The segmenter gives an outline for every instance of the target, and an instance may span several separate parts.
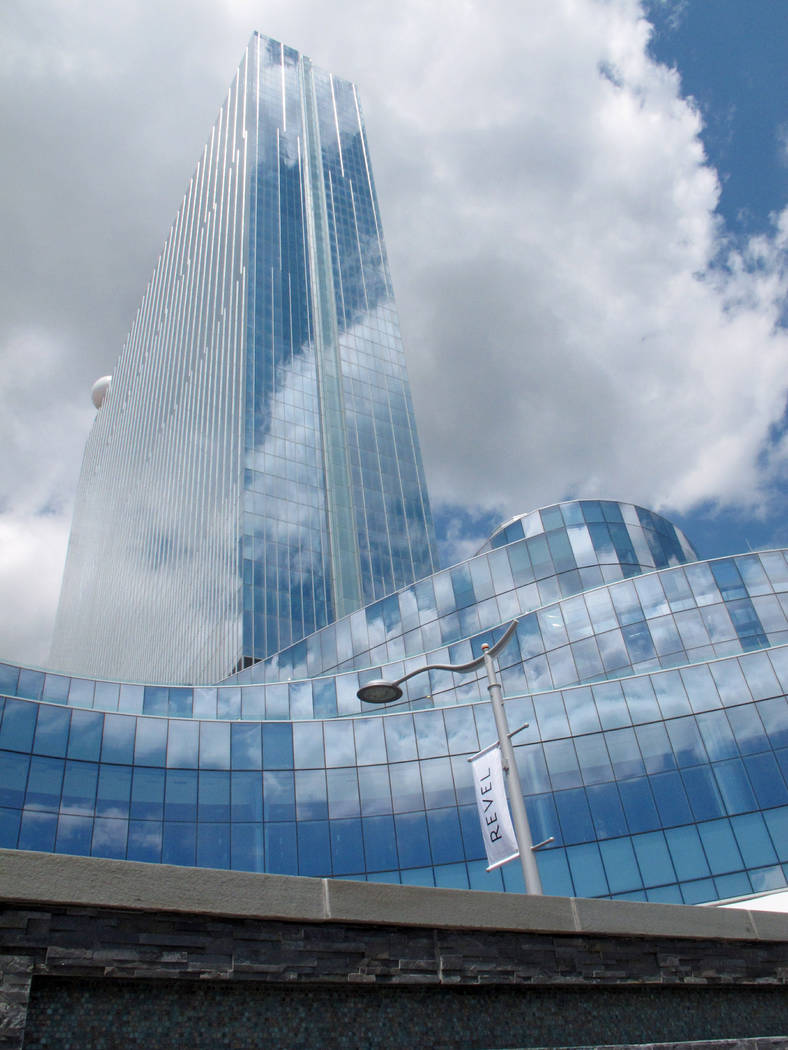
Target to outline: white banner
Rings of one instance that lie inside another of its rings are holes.
[[[519,856],[519,852],[513,828],[505,790],[500,747],[496,746],[471,759],[478,813],[488,861],[488,871],[502,865]]]

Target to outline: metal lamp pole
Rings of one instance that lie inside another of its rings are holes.
[[[539,873],[534,854],[534,849],[518,771],[515,759],[500,684],[497,679],[494,657],[506,646],[518,625],[515,619],[500,639],[491,648],[486,644],[482,646],[483,652],[481,656],[465,664],[431,664],[420,667],[394,681],[374,680],[359,688],[357,695],[362,702],[381,704],[390,703],[402,697],[401,683],[428,670],[445,670],[462,673],[475,669],[484,664],[502,759],[502,765],[505,772],[513,825],[527,893],[539,895],[543,892]]]

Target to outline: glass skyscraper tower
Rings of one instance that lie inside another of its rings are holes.
[[[52,650],[53,665],[82,673],[187,682],[216,681],[437,569],[435,540],[361,111],[355,86],[318,69],[301,53],[255,33],[246,51],[187,190],[140,305],[89,437],[82,470]]]

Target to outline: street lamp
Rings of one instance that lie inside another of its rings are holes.
[[[431,664],[420,667],[394,681],[374,680],[358,689],[357,696],[363,703],[386,704],[400,699],[403,694],[401,684],[415,676],[429,670],[445,670],[462,673],[473,670],[484,664],[502,759],[503,768],[506,774],[513,824],[527,893],[541,895],[543,891],[540,877],[534,854],[533,844],[511,740],[514,733],[510,732],[504,707],[501,687],[497,679],[494,658],[508,643],[517,627],[517,620],[514,620],[493,647],[483,644],[481,656],[465,664]]]

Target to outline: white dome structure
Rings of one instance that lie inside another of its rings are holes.
[[[101,408],[105,397],[110,385],[112,376],[108,375],[100,378],[95,382],[91,390],[91,398],[94,405],[97,410]]]

